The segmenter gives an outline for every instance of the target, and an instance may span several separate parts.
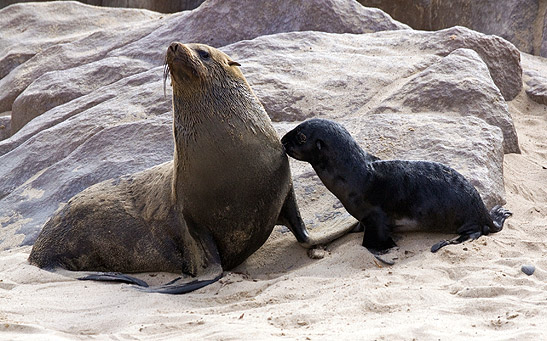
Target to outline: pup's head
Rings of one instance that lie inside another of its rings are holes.
[[[312,165],[325,160],[342,150],[346,150],[348,142],[353,141],[352,137],[346,129],[341,125],[335,122],[323,119],[314,118],[306,121],[300,124],[292,130],[287,133],[281,140],[287,154],[295,159],[311,163]]]

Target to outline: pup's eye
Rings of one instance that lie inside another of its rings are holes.
[[[198,53],[200,57],[201,58],[205,60],[210,58],[210,54],[206,51],[202,50],[197,50]]]
[[[303,133],[299,132],[297,135],[297,142],[300,144],[304,144],[306,141],[306,137]]]

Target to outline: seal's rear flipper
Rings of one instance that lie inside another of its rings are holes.
[[[195,232],[197,233],[205,254],[203,255],[207,258],[208,264],[204,271],[200,273],[194,278],[184,278],[180,277],[163,285],[151,287],[136,287],[138,290],[151,293],[174,294],[185,294],[201,288],[218,281],[223,275],[223,271],[220,258],[217,247],[211,235],[207,231],[195,228]]]
[[[512,215],[512,213],[508,210],[499,205],[496,205],[491,209],[489,213],[493,221],[494,225],[497,228],[490,231],[488,232],[498,232],[502,230],[504,222],[508,217]]]
[[[76,279],[83,280],[108,281],[125,283],[129,284],[133,284],[144,287],[148,287],[148,284],[144,281],[134,277],[125,274],[114,272],[98,272],[96,273],[91,273],[83,277],[79,277]]]
[[[148,287],[148,284],[144,281],[135,277],[118,272],[109,272],[87,271],[73,271],[67,270],[59,266],[56,267],[46,268],[43,269],[50,272],[62,275],[71,278],[81,280],[88,280],[103,281],[124,283],[137,285],[139,286]]]
[[[475,232],[473,233],[466,233],[462,234],[459,236],[450,240],[444,240],[439,242],[435,244],[431,247],[431,252],[434,253],[438,251],[441,248],[447,245],[455,244],[459,244],[466,241],[470,239],[474,240],[481,236],[481,232]]]
[[[178,278],[173,281],[166,284],[160,286],[150,287],[136,287],[138,290],[151,293],[174,294],[183,294],[191,292],[206,286],[215,282],[222,278],[223,274],[222,268],[220,266],[216,269],[217,273],[215,274],[213,270],[209,275],[205,275],[201,276],[197,279],[191,280],[190,282],[186,281],[185,282],[182,278]]]
[[[376,250],[372,249],[368,249],[375,258],[379,261],[387,265],[391,265],[390,266],[395,264],[394,260],[388,260],[381,256],[385,254],[388,252],[379,252]]]

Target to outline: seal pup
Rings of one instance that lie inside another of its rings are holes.
[[[144,171],[94,185],[74,197],[46,223],[31,252],[29,262],[43,268],[58,271],[84,279],[127,282],[146,287],[146,283],[124,273],[153,272],[161,271],[182,273],[192,278],[181,278],[161,286],[142,289],[151,292],[178,294],[194,290],[220,279],[223,272],[240,264],[266,241],[275,224],[286,225],[304,248],[327,243],[343,235],[353,228],[354,222],[343,221],[321,238],[311,238],[300,216],[294,193],[288,159],[266,112],[239,69],[239,64],[222,52],[206,45],[173,43],[167,48],[164,81],[170,75],[173,92],[174,161]]]
[[[439,242],[430,248],[433,253],[450,244],[456,244],[488,234],[501,231],[504,221],[512,213],[498,205],[488,212],[478,192],[460,173],[449,167],[440,163],[424,161],[382,160],[364,151],[342,125],[332,121],[321,119],[311,119],[300,124],[282,138],[282,143],[288,155],[298,160],[309,162],[325,186],[338,198],[349,213],[357,219],[364,230],[363,245],[376,255],[384,253],[396,245],[392,237],[392,232],[401,231],[436,231],[460,234],[456,238]]]

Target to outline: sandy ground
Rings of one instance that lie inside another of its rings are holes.
[[[325,339],[446,340],[475,338],[489,340],[547,339],[547,107],[533,103],[522,93],[510,105],[523,153],[506,155],[504,166],[507,206],[515,215],[507,221],[503,232],[460,245],[449,246],[434,254],[428,251],[431,244],[450,236],[415,234],[403,235],[394,254],[397,258],[395,266],[382,266],[360,245],[362,234],[351,234],[328,246],[326,256],[319,260],[309,259],[290,234],[277,227],[268,242],[243,264],[216,283],[191,294],[177,296],[141,293],[125,285],[78,281],[43,271],[27,263],[30,246],[0,252],[0,339],[214,339],[254,340],[276,338],[308,340]],[[521,271],[521,265],[535,265],[535,273],[529,277]],[[160,274],[154,277],[147,275],[147,281],[166,281],[166,275]]]

